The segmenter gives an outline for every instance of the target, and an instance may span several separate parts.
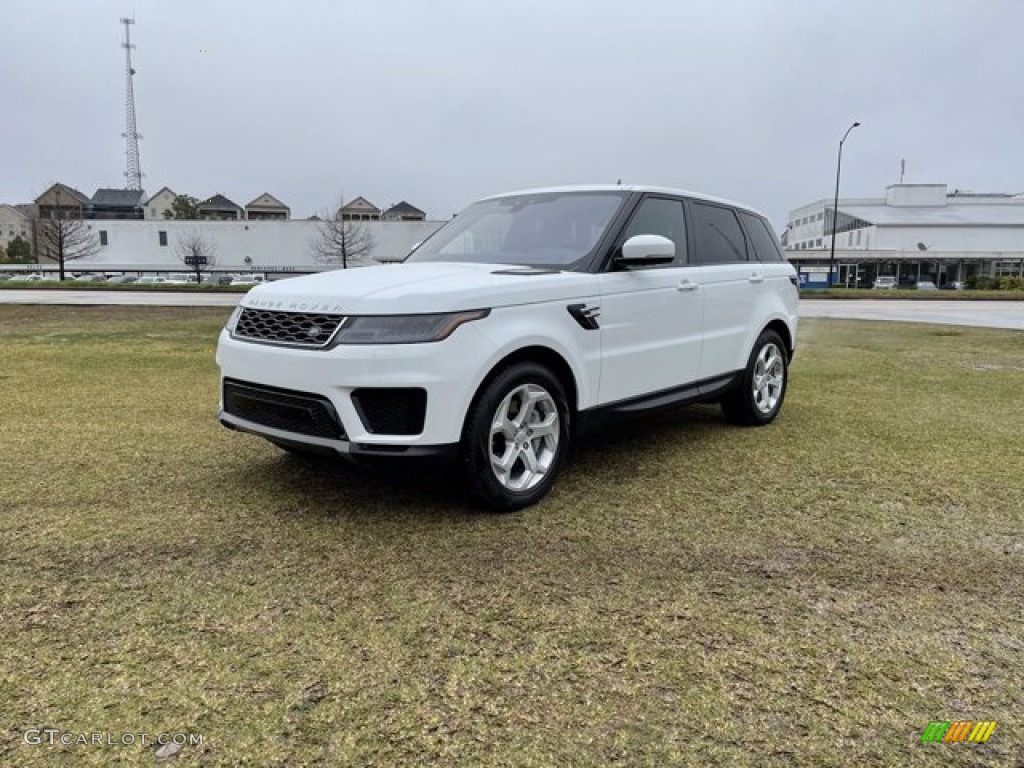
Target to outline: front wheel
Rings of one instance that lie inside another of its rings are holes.
[[[752,350],[746,367],[736,388],[721,401],[722,409],[727,419],[733,423],[751,426],[762,426],[774,420],[782,406],[788,382],[788,360],[785,346],[779,334],[771,330],[766,330],[758,338]]]
[[[462,468],[471,495],[486,508],[501,512],[513,511],[536,503],[550,490],[563,463],[570,444],[569,410],[563,389],[557,378],[546,367],[527,362],[514,365],[500,372],[479,393],[468,413],[462,441]]]

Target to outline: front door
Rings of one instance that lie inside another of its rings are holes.
[[[602,353],[602,365],[599,400],[604,405],[685,385],[697,379],[701,356],[703,312],[702,277],[700,268],[686,264],[686,235],[682,201],[648,195],[640,204],[616,242],[615,252],[627,238],[641,234],[654,234],[669,238],[676,244],[676,259],[671,265],[650,268],[606,271],[598,276],[602,297],[600,318]]]
[[[839,282],[847,288],[856,288],[859,284],[859,269],[857,264],[839,264],[840,277]]]

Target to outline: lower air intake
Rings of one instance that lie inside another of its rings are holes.
[[[333,406],[328,399],[316,395],[226,379],[223,385],[223,403],[225,412],[238,418],[260,425],[289,432],[331,439],[346,439],[346,435]]]
[[[404,435],[416,435],[422,433],[424,425],[427,397],[426,391],[421,388],[361,388],[353,391],[352,400],[359,416],[368,432],[375,434]]]

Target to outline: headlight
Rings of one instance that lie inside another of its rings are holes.
[[[236,306],[225,325],[225,330],[231,333],[233,333],[239,318],[243,310],[242,305]]]
[[[336,336],[335,343],[342,344],[404,344],[434,342],[440,341],[448,337],[462,324],[483,318],[489,314],[489,310],[475,310],[453,313],[395,316],[357,316],[348,318]]]

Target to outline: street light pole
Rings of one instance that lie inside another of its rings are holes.
[[[62,284],[65,278],[64,267],[64,231],[61,222],[61,191],[59,187],[55,190],[56,208],[55,217],[57,223],[53,224],[56,243],[59,276],[59,280]]]
[[[831,288],[833,284],[833,276],[835,273],[835,248],[838,207],[838,202],[840,183],[841,165],[843,144],[850,133],[853,129],[861,125],[861,123],[855,121],[846,131],[839,143],[836,177],[831,234],[829,270],[828,286]]]

